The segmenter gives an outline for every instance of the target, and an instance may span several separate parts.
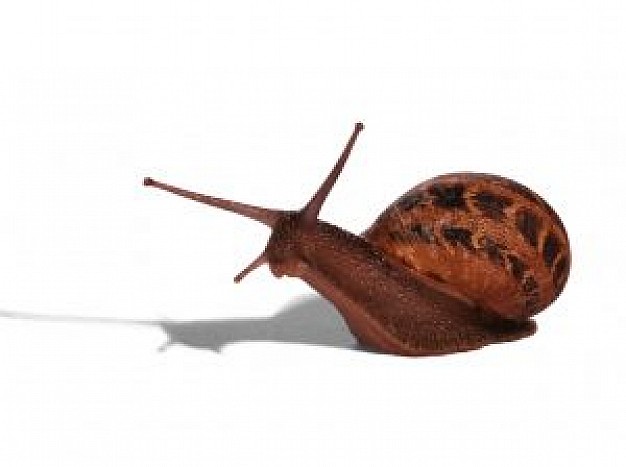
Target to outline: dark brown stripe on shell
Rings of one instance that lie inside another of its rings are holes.
[[[471,251],[475,251],[474,245],[473,245],[471,240],[472,236],[472,232],[468,229],[459,227],[447,226],[449,227],[442,227],[442,234],[444,239],[449,243],[454,246],[460,245],[467,249]]]
[[[516,226],[528,244],[536,248],[538,244],[538,233],[541,226],[541,222],[539,218],[529,210],[523,209],[516,212]]]
[[[559,242],[557,238],[553,232],[549,232],[545,239],[543,246],[542,253],[544,262],[548,268],[552,267],[555,259],[559,252],[560,248]]]
[[[499,266],[504,266],[505,262],[503,252],[504,246],[495,242],[491,237],[484,236],[481,242],[481,246],[486,253],[489,260],[493,263]]]
[[[399,231],[392,231],[388,233],[389,238],[394,241],[408,243],[418,241],[426,243],[438,243],[432,226],[417,223],[406,229]]]
[[[410,229],[412,236],[422,241],[427,243],[431,243],[435,242],[435,236],[434,231],[432,226],[431,226],[418,223],[411,226]]]
[[[472,198],[476,207],[486,216],[492,219],[500,221],[504,219],[505,215],[504,209],[512,204],[512,200],[508,198],[486,191],[482,191],[473,195]]]
[[[522,280],[524,272],[528,269],[527,265],[519,258],[515,255],[509,254],[507,257],[510,266],[510,270],[513,275],[518,281]]]
[[[428,192],[433,198],[433,204],[440,207],[452,209],[466,209],[465,199],[464,197],[465,187],[462,183],[457,183],[452,185],[434,185],[429,188]]]

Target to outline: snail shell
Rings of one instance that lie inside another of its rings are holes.
[[[419,184],[390,205],[363,235],[367,240],[417,273],[440,282],[473,301],[484,311],[502,318],[518,321],[524,320],[546,308],[561,293],[569,274],[571,259],[570,245],[566,231],[557,214],[540,196],[517,182],[500,176],[472,173],[454,173],[436,177]]]

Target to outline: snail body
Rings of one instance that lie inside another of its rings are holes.
[[[443,175],[419,184],[390,205],[363,235],[356,235],[318,219],[319,211],[342,170],[363,125],[359,122],[334,168],[308,203],[299,211],[273,210],[191,192],[148,178],[144,179],[144,185],[151,186],[251,218],[269,226],[273,230],[264,251],[235,278],[236,283],[258,266],[267,263],[275,276],[299,277],[334,304],[359,342],[378,351],[409,356],[434,355],[476,349],[491,343],[510,341],[531,335],[536,331],[535,322],[529,318],[550,304],[562,291],[569,272],[571,254],[566,231],[555,212],[536,194],[514,181],[493,175],[466,173]]]

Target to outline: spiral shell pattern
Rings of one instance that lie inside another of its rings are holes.
[[[522,321],[546,308],[561,292],[568,278],[571,261],[570,246],[566,230],[555,211],[537,194],[515,181],[499,176],[474,173],[454,173],[436,177],[418,185],[403,195],[387,208],[363,235],[370,242],[420,275],[424,275],[446,284],[454,290],[472,300],[485,311],[506,319]]]

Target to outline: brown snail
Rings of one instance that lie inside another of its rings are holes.
[[[439,176],[418,185],[403,195],[386,209],[366,232],[359,236],[318,219],[319,211],[341,172],[363,125],[357,122],[353,133],[335,166],[311,200],[299,211],[273,210],[195,193],[146,178],[144,184],[251,218],[271,227],[272,232],[264,251],[234,279],[238,283],[247,273],[267,262],[275,277],[298,276],[335,305],[356,337],[363,345],[385,352],[410,356],[442,354],[475,349],[491,343],[510,341],[532,335],[537,330],[532,316],[547,307],[561,292],[569,274],[571,253],[566,230],[556,213],[541,197],[516,182],[499,176],[473,173],[458,173]]]

